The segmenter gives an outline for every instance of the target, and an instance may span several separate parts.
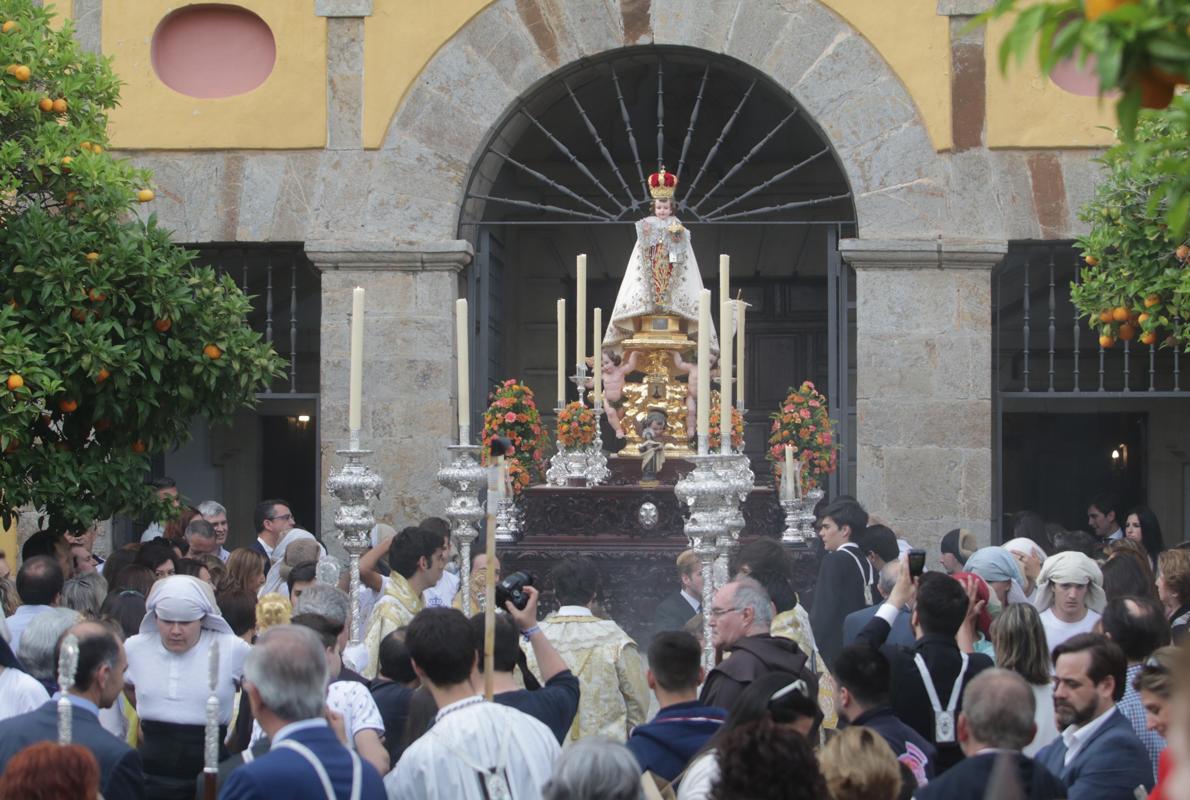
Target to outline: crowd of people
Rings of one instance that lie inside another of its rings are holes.
[[[942,568],[920,570],[911,535],[902,538],[849,497],[837,497],[815,509],[821,551],[812,602],[805,608],[794,585],[797,555],[767,537],[742,542],[705,609],[700,561],[689,551],[678,556],[675,591],[659,604],[644,648],[601,610],[601,573],[592,561],[577,556],[556,563],[542,588],[556,610],[544,614],[537,587],[489,562],[482,541],[472,550],[469,585],[461,585],[447,522],[434,517],[398,531],[379,524],[362,559],[359,619],[353,619],[347,571],[279,498],[255,508],[256,541],[228,552],[228,511],[216,501],[203,502],[100,559],[94,552],[95,532],[34,535],[25,542],[14,578],[0,558],[0,798],[194,798],[213,780],[219,797],[636,800],[651,798],[894,800],[901,798],[1174,798],[1190,796],[1182,771],[1190,771],[1190,664],[1182,642],[1190,617],[1190,546],[1165,546],[1155,515],[1140,507],[1119,518],[1110,497],[1090,502],[1087,532],[1057,530],[1032,513],[1017,514],[1004,545],[982,547],[968,530],[946,533],[932,560]],[[205,774],[204,725],[210,696],[218,705],[219,770]],[[492,636],[485,637],[485,586],[489,571],[503,579]],[[77,674],[61,688],[57,657],[68,634],[78,643]],[[58,698],[69,700],[73,743],[58,745]],[[167,479],[155,487],[162,498],[178,494]],[[714,650],[714,668],[704,668],[704,644]]]

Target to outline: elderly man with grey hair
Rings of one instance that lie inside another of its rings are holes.
[[[597,736],[584,739],[567,747],[556,760],[552,776],[542,790],[542,800],[645,800],[638,762],[625,745],[604,737]]]
[[[304,590],[293,606],[293,615],[306,614],[315,614],[327,618],[334,626],[342,628],[337,646],[341,656],[342,664],[339,674],[331,677],[331,682],[346,680],[353,681],[368,685],[369,681],[353,668],[361,657],[366,660],[366,649],[358,645],[354,649],[346,647],[350,630],[350,599],[347,593],[337,587],[317,582]]]
[[[323,646],[313,631],[299,626],[285,625],[271,628],[260,637],[245,661],[243,689],[248,698],[253,716],[271,740],[271,751],[232,771],[219,796],[225,800],[265,800],[276,796],[304,800],[318,798],[381,800],[386,797],[382,780],[375,768],[342,745],[326,719],[323,697],[328,675]]]
[[[102,574],[97,571],[92,571],[78,574],[65,582],[62,592],[61,601],[62,606],[76,611],[90,618],[95,619],[99,617],[99,611],[106,597],[108,588],[107,583]]]
[[[1067,797],[1067,790],[1062,781],[1043,766],[1020,751],[1032,741],[1036,727],[1034,723],[1035,701],[1030,685],[1017,672],[1001,669],[986,669],[970,680],[963,694],[962,710],[957,721],[957,737],[965,758],[915,793],[916,800],[930,800],[960,797],[1027,797],[1031,800],[1056,800]]]
[[[69,608],[56,607],[40,613],[30,622],[23,633],[17,653],[18,657],[28,673],[42,684],[51,694],[57,690],[57,663],[55,657],[55,651],[59,639],[63,633],[82,620],[82,616],[79,612]]]
[[[805,681],[811,697],[817,697],[818,684],[816,674],[808,667],[808,658],[792,640],[770,636],[774,607],[769,595],[757,581],[746,577],[738,577],[716,591],[709,613],[714,646],[732,654],[714,668],[707,677],[699,701],[702,705],[729,708],[742,691],[757,677],[776,671],[791,673]]]
[[[197,505],[196,509],[203,520],[210,524],[214,530],[218,547],[216,554],[225,564],[231,553],[224,547],[228,536],[229,528],[226,508],[215,500],[206,500]]]
[[[188,556],[192,558],[196,558],[202,555],[213,555],[217,553],[219,548],[215,531],[212,525],[200,517],[196,517],[187,524],[184,533],[187,542],[189,547]]]

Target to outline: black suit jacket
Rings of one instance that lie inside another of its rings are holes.
[[[925,633],[912,647],[886,644],[890,629],[889,623],[875,615],[857,636],[857,643],[867,643],[880,649],[889,660],[891,681],[891,705],[896,716],[919,733],[938,750],[937,773],[942,772],[962,760],[963,754],[957,744],[938,744],[935,738],[934,712],[914,659],[915,654],[921,654],[931,677],[941,705],[946,708],[961,665],[961,653],[954,639]],[[976,674],[995,665],[987,655],[971,652],[960,692]],[[956,718],[962,707],[961,698],[956,706]]]
[[[86,747],[93,753],[101,769],[100,784],[101,792],[106,800],[140,799],[144,797],[144,778],[140,755],[123,741],[102,728],[96,715],[86,710],[73,705],[72,743]],[[33,711],[5,720],[0,729],[0,774],[4,771],[10,759],[27,746],[43,741],[58,742],[57,702],[49,701]]]
[[[850,614],[869,605],[865,595],[865,589],[872,573],[871,565],[855,546],[850,546],[845,553],[842,548],[826,554],[819,567],[813,606],[810,611],[810,621],[816,644],[827,667],[832,669],[835,660],[843,646],[843,627],[845,618]]]
[[[266,564],[265,571],[268,572],[268,564],[272,562],[269,554],[259,540],[259,538],[253,540],[249,547],[265,557]]]
[[[1041,764],[1019,753],[982,753],[965,759],[941,776],[931,780],[927,786],[918,789],[913,796],[918,800],[950,800],[954,798],[982,798],[988,791],[988,796],[1025,798],[1029,800],[1060,800],[1068,796],[1064,783]],[[1011,768],[996,775],[1004,780],[1014,779],[1019,793],[1005,791],[1006,787],[998,787],[999,791],[990,793],[993,771],[1000,756],[1011,760]]]
[[[682,630],[691,618],[695,616],[695,612],[679,590],[667,596],[657,607],[654,618],[654,632],[677,630]]]

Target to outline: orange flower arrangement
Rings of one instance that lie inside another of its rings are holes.
[[[518,494],[533,483],[543,480],[543,430],[532,390],[515,379],[508,379],[496,387],[489,397],[489,406],[484,416],[483,440],[485,464],[493,438],[506,438],[512,442],[513,448],[508,458],[508,470],[514,494]]]
[[[557,440],[559,445],[568,448],[575,448],[590,445],[595,442],[597,421],[593,410],[578,401],[574,401],[565,406],[558,414],[557,421]]]
[[[720,417],[720,405],[718,393],[713,396],[710,414],[708,445],[711,450],[715,451],[721,446]],[[742,451],[744,443],[744,429],[743,420],[737,409],[732,406],[732,445],[735,450]]]
[[[833,423],[830,418],[827,398],[815,389],[813,382],[806,381],[797,389],[792,389],[778,410],[771,415],[772,423],[766,458],[774,464],[774,478],[779,483],[784,464],[784,447],[790,444],[794,449],[794,458],[802,462],[802,486],[807,490],[820,486],[824,478],[837,470],[838,445],[835,440]]]

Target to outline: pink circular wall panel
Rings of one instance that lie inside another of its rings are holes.
[[[269,26],[257,15],[241,7],[228,5],[203,4],[184,7],[166,16],[154,32],[151,51],[154,70],[163,83],[180,93],[197,98],[222,98],[245,93],[261,85],[272,71],[276,57],[275,41]]]

